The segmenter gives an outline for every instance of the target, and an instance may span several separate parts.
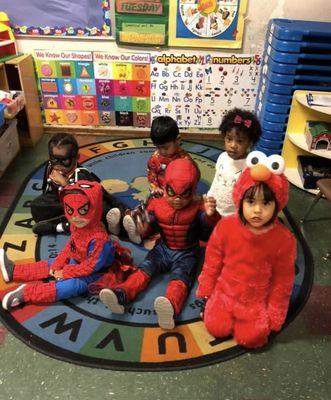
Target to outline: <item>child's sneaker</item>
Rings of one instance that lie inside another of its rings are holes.
[[[99,296],[102,302],[105,306],[111,310],[111,312],[118,314],[123,314],[125,310],[125,308],[123,304],[125,304],[126,296],[123,290],[119,289],[116,289],[112,290],[108,288],[107,288],[100,290]]]
[[[166,330],[173,329],[175,325],[174,318],[174,309],[169,299],[163,296],[160,296],[155,299],[154,304],[154,308],[157,314],[158,318],[158,323],[161,328]]]
[[[118,235],[120,231],[120,226],[121,212],[119,208],[113,208],[109,210],[106,216],[106,218],[108,225],[108,229],[111,234]]]
[[[3,278],[5,282],[9,282],[13,280],[14,264],[7,256],[5,251],[3,250],[5,249],[0,249],[0,267]]]
[[[123,219],[123,225],[128,235],[130,241],[137,244],[140,244],[142,241],[140,234],[139,234],[134,220],[132,216],[130,215],[125,215],[125,216]]]
[[[14,290],[7,293],[4,297],[2,301],[2,306],[4,310],[10,311],[12,308],[24,303],[24,299],[23,294],[25,285],[27,284],[23,284]]]

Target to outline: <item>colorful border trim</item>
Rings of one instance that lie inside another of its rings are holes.
[[[102,4],[103,16],[103,23],[102,28],[92,27],[84,27],[86,28],[78,27],[77,28],[71,27],[38,27],[16,26],[12,27],[13,31],[15,35],[40,36],[52,36],[71,37],[75,36],[80,37],[89,37],[108,36],[112,35],[111,29],[110,6],[110,1],[105,0]]]

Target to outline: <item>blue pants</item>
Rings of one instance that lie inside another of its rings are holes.
[[[172,250],[167,247],[164,242],[158,241],[155,246],[147,255],[144,261],[138,266],[152,278],[162,273],[170,272],[169,281],[174,280],[181,280],[190,288],[192,285],[195,278],[197,268],[199,253],[199,247],[195,247],[187,250]]]

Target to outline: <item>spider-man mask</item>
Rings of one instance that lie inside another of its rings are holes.
[[[61,193],[61,196],[63,203],[65,215],[71,225],[77,228],[83,228],[89,225],[92,226],[100,222],[102,213],[102,186],[97,182],[83,181],[79,181],[72,185],[67,185]]]
[[[165,188],[168,201],[174,208],[179,209],[185,207],[191,200],[195,193],[200,174],[198,169],[193,163],[193,162],[187,159],[176,159],[169,164],[166,170],[165,177]]]

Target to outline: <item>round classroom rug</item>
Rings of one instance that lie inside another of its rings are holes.
[[[162,371],[199,367],[223,361],[246,352],[231,338],[217,340],[208,334],[199,316],[201,303],[194,295],[196,286],[192,290],[173,331],[164,331],[159,328],[153,306],[154,299],[165,292],[166,278],[161,276],[152,283],[129,307],[124,315],[112,314],[102,303],[96,295],[89,295],[55,303],[51,305],[27,305],[16,308],[11,313],[4,311],[0,306],[0,315],[3,322],[12,333],[29,346],[51,357],[91,367],[138,371],[139,370]],[[154,149],[149,139],[130,139],[109,141],[86,146],[80,148],[80,160],[84,166],[98,175],[102,180],[103,186],[131,208],[146,198],[147,193],[146,164]],[[43,164],[26,179],[14,203],[2,223],[0,246],[6,250],[9,257],[15,261],[30,261],[54,258],[64,245],[68,237],[60,234],[37,238],[33,233],[31,227],[33,223],[29,206],[31,200],[40,194],[44,167]],[[287,324],[297,315],[309,296],[312,279],[312,261],[309,249],[287,210],[281,218],[294,232],[298,240],[298,249],[296,279],[287,320]],[[214,166],[220,150],[212,147],[185,141],[182,146],[191,153],[201,170],[202,178],[197,189],[201,193],[205,193],[210,185],[214,175]],[[142,261],[148,250],[148,243],[139,246],[128,242],[120,242],[131,250],[136,265]],[[0,298],[17,284],[5,284],[0,277]]]

